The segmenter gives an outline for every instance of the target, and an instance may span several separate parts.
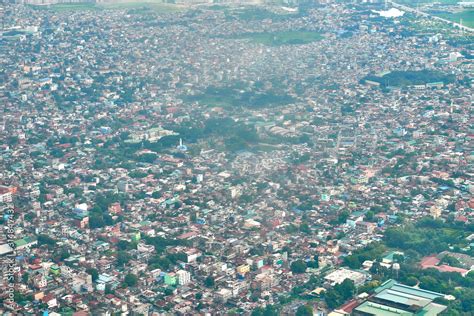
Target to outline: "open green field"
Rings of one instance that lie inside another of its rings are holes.
[[[30,6],[33,8],[39,10],[49,10],[57,12],[74,11],[108,10],[115,10],[138,9],[144,9],[144,12],[153,12],[164,13],[180,11],[185,8],[180,6],[164,3],[162,1],[146,0],[143,1],[129,1],[109,3],[73,3],[57,4],[46,6]]]
[[[447,13],[449,12],[443,13],[437,13],[436,15],[452,21],[455,22],[460,23],[461,18],[462,20],[462,24],[465,26],[470,27],[474,27],[474,9],[469,9],[471,10],[464,10],[454,13]]]
[[[252,40],[253,42],[271,46],[291,45],[306,44],[320,40],[324,38],[320,33],[316,32],[308,31],[280,31],[282,32],[264,33],[252,33],[244,34],[238,38],[243,38]]]
[[[422,5],[434,4],[436,6],[427,9],[430,14],[434,15],[459,23],[462,18],[464,26],[470,27],[474,27],[474,9],[459,9],[459,11],[453,13],[446,10],[445,12],[441,6],[455,6],[463,0],[396,0],[395,2],[409,6],[414,7],[420,4],[420,9],[423,11]]]
[[[261,108],[283,106],[294,102],[294,99],[290,96],[285,94],[281,94],[275,91],[258,92],[256,91],[242,91],[242,89],[235,85],[231,85],[227,87],[208,87],[202,94],[183,96],[183,99],[188,102],[199,102],[199,104],[212,107],[237,108],[243,107],[252,108]]]
[[[397,0],[399,1],[394,1],[401,4],[415,6],[418,4],[433,4],[450,5],[454,5],[461,1],[462,0]]]
[[[43,5],[30,5],[31,8],[37,10],[49,10],[58,12],[69,11],[81,11],[96,10],[101,9],[94,3],[67,3],[69,4],[65,4]]]
[[[200,103],[207,106],[214,107],[221,107],[226,108],[231,107],[234,100],[231,96],[221,96],[203,95],[199,100]]]

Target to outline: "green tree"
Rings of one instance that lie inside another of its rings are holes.
[[[130,242],[126,240],[119,240],[117,243],[117,248],[120,250],[127,250],[129,247]]]
[[[335,286],[335,287],[341,296],[344,300],[344,301],[349,299],[350,297],[351,299],[356,292],[356,288],[353,281],[349,279],[345,279],[341,284]]]
[[[338,223],[345,223],[346,221],[349,217],[350,213],[346,210],[342,211],[338,216]]]
[[[368,211],[365,215],[365,220],[369,222],[375,221],[374,220],[374,212],[370,211]]]
[[[89,219],[89,224],[90,228],[94,229],[95,228],[100,228],[104,226],[105,226],[105,224],[104,219],[102,214],[94,213],[92,213]]]
[[[311,233],[311,230],[308,224],[306,223],[302,223],[299,228],[301,232],[308,234]]]
[[[296,316],[312,316],[313,314],[313,308],[309,305],[302,305],[297,309],[296,314]]]
[[[124,279],[124,282],[127,286],[132,287],[136,285],[138,281],[138,277],[135,275],[130,273],[126,275]]]
[[[251,314],[251,316],[275,316],[279,315],[278,309],[273,305],[269,304],[264,308],[262,307],[258,307],[253,310]]]
[[[213,277],[212,276],[208,276],[204,281],[204,285],[209,288],[214,287],[215,283],[215,281]]]
[[[85,271],[92,276],[92,281],[94,282],[98,279],[99,275],[99,273],[97,269],[93,268],[89,268]]]
[[[29,279],[29,275],[26,271],[24,274],[23,272],[22,278],[22,282],[26,284],[27,284]]]
[[[120,268],[121,267],[128,263],[131,258],[131,257],[127,252],[123,251],[119,251],[117,254],[117,264]]]
[[[333,309],[339,306],[340,304],[341,298],[339,294],[333,289],[329,289],[325,294],[325,299],[327,306],[331,309]]]
[[[39,245],[44,245],[53,246],[53,248],[56,244],[56,240],[46,235],[38,235],[37,240]]]
[[[298,274],[305,273],[307,268],[307,267],[306,263],[302,260],[295,260],[297,261],[293,261],[290,266],[292,272]]]
[[[319,262],[317,258],[316,260],[312,260],[308,262],[307,263],[307,267],[316,269],[319,268]]]

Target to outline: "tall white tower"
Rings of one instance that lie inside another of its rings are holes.
[[[400,264],[398,263],[394,263],[392,267],[394,275],[395,275],[395,279],[398,279],[398,277],[400,269]]]

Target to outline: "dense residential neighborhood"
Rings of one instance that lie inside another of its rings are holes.
[[[180,3],[146,7],[134,6],[100,7],[93,3],[58,7],[11,3],[0,6],[0,204],[1,218],[0,255],[2,270],[1,315],[467,315],[474,310],[473,84],[474,34],[408,11],[390,17],[383,1],[322,1],[306,3],[212,4]]]

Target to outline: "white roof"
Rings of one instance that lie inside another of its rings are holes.
[[[6,255],[7,254],[13,252],[13,249],[7,244],[4,244],[0,245],[0,256]]]

